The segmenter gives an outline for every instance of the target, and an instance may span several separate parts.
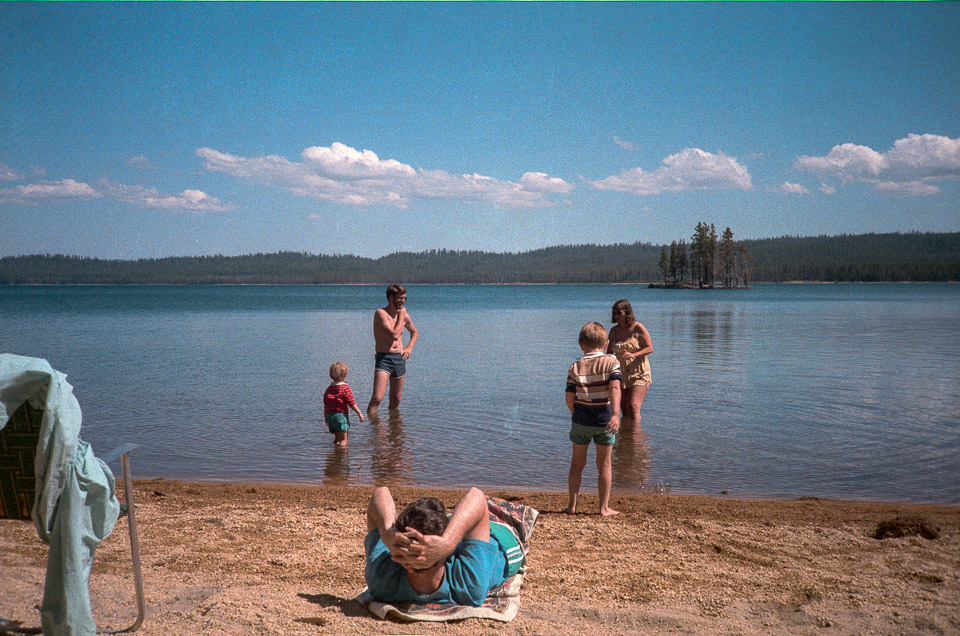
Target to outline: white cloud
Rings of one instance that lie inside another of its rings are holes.
[[[810,194],[810,190],[798,183],[794,183],[784,182],[779,186],[778,191],[783,194],[788,195],[795,195],[793,194],[803,195]]]
[[[218,199],[198,190],[185,190],[178,196],[161,195],[157,190],[139,185],[126,185],[102,179],[97,182],[96,187],[70,179],[64,179],[60,181],[46,181],[0,190],[0,204],[15,205],[36,205],[48,201],[65,201],[69,200],[86,201],[105,198],[131,204],[143,208],[150,208],[188,212],[219,212],[231,210],[234,206],[222,202]]]
[[[836,188],[827,184],[822,183],[819,188],[821,192],[827,195],[832,195],[836,193]]]
[[[662,160],[664,166],[649,173],[638,167],[591,183],[597,189],[622,191],[640,195],[646,195],[704,189],[742,189],[747,190],[752,188],[751,178],[747,169],[733,158],[722,153],[712,154],[697,148],[687,148]]]
[[[335,142],[329,147],[314,146],[306,149],[302,152],[303,159],[317,165],[318,171],[329,176],[352,179],[379,178],[412,178],[416,177],[416,170],[412,167],[392,159],[382,160],[373,152],[369,150],[360,151],[339,142]]]
[[[943,136],[927,134],[922,135],[910,134],[907,138],[896,140],[893,148],[886,153],[894,174],[909,177],[923,178],[940,177],[960,177],[960,138],[953,139]]]
[[[893,147],[882,154],[866,146],[847,143],[836,146],[824,157],[801,156],[793,163],[796,169],[817,173],[822,177],[833,177],[842,183],[857,182],[872,184],[881,192],[912,196],[936,194],[941,190],[929,182],[947,178],[960,178],[960,140],[938,135],[926,134],[922,135],[910,134],[905,138],[895,141]]]
[[[887,193],[904,196],[927,196],[937,194],[941,191],[939,187],[917,180],[908,182],[892,182],[886,181],[877,183],[876,188],[881,191]]]
[[[143,155],[139,155],[129,159],[127,163],[132,166],[138,169],[147,170],[153,169],[156,167],[150,159]]]
[[[614,136],[613,140],[616,145],[626,150],[633,152],[637,151],[638,149],[634,144],[628,141],[620,139],[618,136]]]
[[[570,193],[574,188],[573,184],[569,183],[558,177],[551,177],[545,173],[539,172],[530,172],[522,174],[519,184],[533,191],[549,193]]]
[[[196,213],[201,212],[224,212],[232,210],[235,206],[223,203],[217,198],[198,190],[187,189],[177,196],[160,194],[155,188],[147,188],[141,185],[127,185],[116,183],[103,179],[97,183],[105,195],[113,199],[131,204],[143,208],[168,210],[172,211]]]
[[[72,179],[64,179],[60,181],[43,181],[33,184],[23,185],[0,190],[0,204],[19,204],[36,205],[44,201],[73,199],[86,200],[102,198],[102,194],[86,183],[78,182]]]
[[[801,156],[795,162],[795,167],[801,170],[833,175],[843,181],[854,181],[875,178],[887,167],[887,162],[883,155],[865,146],[846,143],[833,148],[826,157],[815,157]]]
[[[3,163],[0,163],[0,181],[15,181],[24,179],[24,175],[18,171]]]
[[[301,154],[304,162],[296,162],[274,155],[249,158],[225,153],[209,148],[200,148],[195,153],[204,160],[206,169],[257,183],[285,189],[293,194],[350,206],[387,205],[405,209],[413,199],[453,199],[465,201],[486,201],[503,208],[528,208],[555,205],[552,195],[568,193],[574,186],[559,178],[536,172],[525,173],[518,182],[503,181],[479,174],[454,175],[444,171],[416,168],[393,159],[381,159],[373,151],[356,149],[335,141],[330,147],[315,146],[305,149]]]

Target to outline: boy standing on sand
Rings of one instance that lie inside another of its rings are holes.
[[[325,420],[329,431],[335,435],[334,442],[337,447],[346,447],[348,443],[349,417],[348,408],[356,412],[361,422],[365,419],[354,399],[351,388],[345,381],[349,370],[345,363],[338,361],[332,364],[329,370],[330,377],[333,381],[324,392],[323,399]]]
[[[586,463],[590,440],[594,441],[597,449],[598,486],[600,503],[600,515],[605,516],[615,515],[619,512],[608,507],[612,479],[611,454],[620,422],[620,395],[621,373],[619,363],[614,355],[605,354],[607,343],[607,333],[603,325],[597,322],[590,322],[581,329],[578,342],[584,354],[569,367],[566,389],[566,403],[572,415],[572,421],[569,436],[574,445],[568,479],[569,505],[563,512],[575,514],[582,473]]]
[[[392,284],[386,288],[387,305],[377,310],[374,317],[375,359],[375,368],[373,390],[367,409],[368,416],[376,416],[389,380],[389,408],[393,410],[398,408],[402,397],[406,363],[418,338],[418,332],[405,308],[406,290],[402,285]],[[405,328],[410,333],[410,340],[405,347],[402,342],[402,335]]]

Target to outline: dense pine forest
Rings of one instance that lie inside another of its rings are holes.
[[[640,283],[664,281],[663,257],[671,246],[636,243],[632,244],[559,246],[518,253],[491,253],[476,251],[431,250],[418,253],[397,253],[374,259],[348,255],[317,255],[289,252],[232,256],[173,257],[156,259],[114,260],[58,255],[0,257],[0,284],[313,284],[402,282],[407,283]],[[736,247],[749,257],[749,282],[819,281],[834,282],[923,281],[960,281],[960,233],[892,233],[809,237],[784,237],[736,242]]]

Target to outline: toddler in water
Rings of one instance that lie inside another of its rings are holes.
[[[349,370],[345,363],[338,361],[330,365],[329,374],[333,382],[328,386],[323,395],[324,413],[326,423],[330,432],[334,434],[334,442],[336,446],[346,447],[348,443],[349,418],[348,408],[354,410],[362,423],[364,417],[354,399],[351,389],[345,381]]]

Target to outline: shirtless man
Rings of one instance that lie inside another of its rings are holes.
[[[387,305],[377,310],[374,317],[374,333],[376,352],[373,392],[366,411],[371,417],[376,416],[388,382],[390,387],[389,406],[391,410],[399,407],[402,396],[406,363],[418,337],[418,332],[404,306],[406,299],[406,290],[402,285],[394,284],[386,288]],[[404,348],[401,337],[405,328],[410,333],[410,340]]]

